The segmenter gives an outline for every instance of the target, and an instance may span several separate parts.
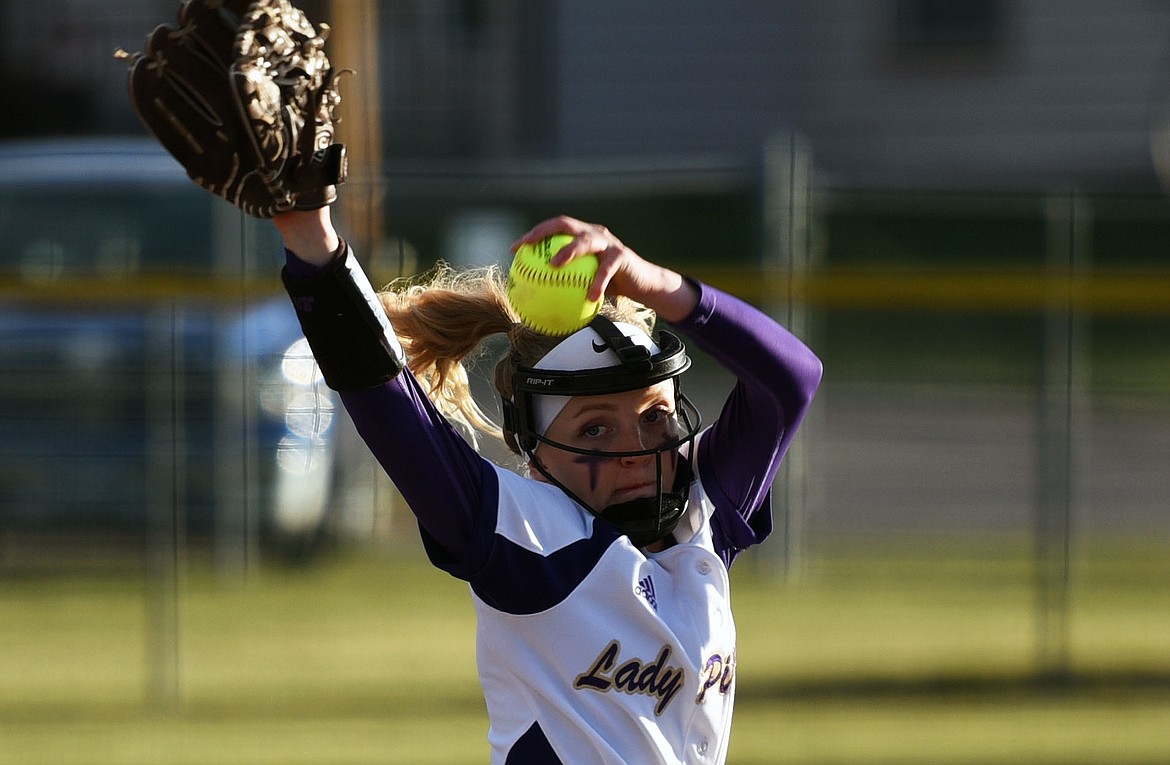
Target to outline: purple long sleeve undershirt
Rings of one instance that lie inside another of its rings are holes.
[[[733,513],[747,522],[719,525],[728,545],[744,548],[764,537],[770,527],[769,512],[759,512],[781,461],[820,383],[821,362],[803,343],[764,314],[743,301],[707,285],[697,284],[702,298],[693,313],[675,327],[693,343],[734,374],[737,381],[722,410],[702,440],[695,458],[706,489],[720,514]],[[437,546],[451,562],[462,560],[477,532],[477,522],[490,515],[496,497],[484,495],[494,484],[494,470],[437,411],[413,375],[403,374],[382,386],[366,390],[341,392],[341,398],[360,435],[416,515],[432,549]],[[288,272],[295,278],[309,278],[314,269],[288,253]]]
[[[733,510],[748,521],[758,538],[740,537],[741,527],[724,527],[729,542],[743,548],[761,539],[771,528],[770,508],[756,515],[771,488],[772,482],[821,381],[822,362],[805,344],[764,313],[736,297],[706,285],[700,285],[701,301],[692,314],[676,326],[687,338],[735,376],[737,382],[699,446],[697,461],[708,494],[719,510]]]

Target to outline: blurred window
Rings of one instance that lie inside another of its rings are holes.
[[[212,198],[200,199],[201,190],[191,189],[82,188],[0,188],[0,273],[29,282],[43,282],[90,277],[101,281],[116,280],[140,274],[176,274],[209,275],[212,270]]]
[[[1002,0],[896,0],[896,45],[901,52],[953,50],[977,50],[994,48],[1003,41],[1005,14]]]

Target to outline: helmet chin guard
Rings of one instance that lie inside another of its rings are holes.
[[[693,474],[687,461],[678,457],[678,449],[695,438],[701,426],[701,418],[697,409],[682,392],[678,376],[691,365],[683,344],[675,335],[665,331],[659,333],[657,353],[631,339],[609,319],[599,315],[588,326],[617,357],[619,364],[600,368],[556,370],[518,367],[512,375],[513,399],[501,401],[505,428],[513,433],[518,445],[536,471],[594,514],[618,527],[635,546],[642,547],[662,539],[673,531],[685,511]],[[675,439],[648,449],[617,452],[584,449],[547,439],[536,423],[536,396],[591,396],[640,390],[672,378],[675,386],[676,414],[679,430]],[[592,508],[547,471],[533,453],[541,445],[587,456],[606,458],[655,456],[657,483],[655,496],[636,499],[603,508]],[[676,460],[676,478],[671,487],[663,486],[663,458]],[[594,351],[605,351],[594,341]]]
[[[688,503],[689,486],[693,478],[689,461],[679,460],[673,490],[665,493],[661,488],[661,454],[659,454],[659,490],[657,496],[636,499],[606,507],[598,515],[621,530],[635,547],[644,547],[662,539],[672,532],[682,518]]]

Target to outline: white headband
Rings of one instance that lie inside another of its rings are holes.
[[[621,360],[596,331],[587,326],[564,339],[534,365],[534,369],[553,371],[579,371],[621,366]],[[571,398],[559,395],[534,395],[533,399],[536,429],[538,434],[543,435]],[[615,322],[614,326],[636,344],[648,348],[652,354],[658,354],[660,350],[643,328],[627,323]]]

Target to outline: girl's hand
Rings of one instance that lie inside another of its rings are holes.
[[[576,258],[595,253],[599,262],[599,268],[589,291],[588,299],[595,300],[604,295],[614,296],[623,295],[651,308],[665,321],[678,322],[690,314],[699,301],[698,290],[678,273],[649,262],[625,245],[604,226],[588,223],[566,216],[559,216],[540,222],[512,245],[513,253],[522,244],[536,242],[556,234],[566,234],[574,237],[573,241],[563,247],[550,261],[552,267],[561,267]]]

